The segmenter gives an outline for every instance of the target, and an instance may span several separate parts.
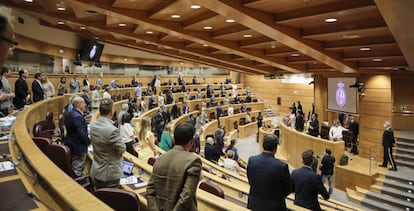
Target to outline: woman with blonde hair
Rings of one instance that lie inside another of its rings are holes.
[[[140,128],[138,134],[141,145],[141,149],[140,158],[143,158],[146,162],[150,157],[154,157],[158,154],[157,153],[155,142],[155,137],[153,133],[151,131],[151,120],[149,117],[145,117],[141,120],[140,124]]]
[[[54,96],[55,94],[55,90],[53,85],[50,81],[46,75],[43,75],[41,82],[42,83],[42,87],[45,97],[46,98],[50,98]]]

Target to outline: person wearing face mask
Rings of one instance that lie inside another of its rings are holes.
[[[382,165],[378,165],[381,167],[387,167],[388,162],[390,162],[392,166],[393,167],[388,170],[397,171],[397,167],[392,154],[393,150],[392,149],[395,142],[395,140],[393,130],[391,127],[391,123],[389,122],[385,122],[384,125],[385,130],[384,131],[382,140],[383,152],[383,161]]]

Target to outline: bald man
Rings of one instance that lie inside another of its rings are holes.
[[[88,145],[92,143],[88,135],[87,125],[84,117],[84,113],[86,110],[86,103],[82,97],[76,96],[72,101],[73,106],[73,110],[68,113],[65,118],[65,125],[67,133],[66,137],[63,143],[70,148],[71,152],[72,160],[72,164],[74,169],[77,176],[82,176],[86,159],[86,154]]]

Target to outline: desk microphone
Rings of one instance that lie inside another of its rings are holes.
[[[35,184],[37,183],[36,174],[34,176],[28,173],[25,169],[21,168],[20,163],[16,161],[15,163],[11,158],[11,156],[4,153],[2,156],[4,160],[10,161],[13,166],[13,167],[18,169],[22,172],[27,176],[32,179],[34,185]]]
[[[28,192],[27,195],[27,196],[35,201],[36,201],[44,205],[48,210],[53,211],[55,210],[52,208],[47,204],[43,201],[37,196],[33,193],[32,192]]]

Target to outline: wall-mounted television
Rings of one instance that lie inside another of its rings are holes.
[[[100,61],[100,59],[104,46],[105,45],[92,40],[84,40],[81,46],[82,46],[81,50],[80,51],[80,59],[86,61]]]
[[[354,77],[329,77],[328,80],[328,86],[327,95],[328,104],[327,106],[328,110],[336,111],[340,112],[356,114],[358,113],[357,105],[358,101],[358,95],[357,88],[354,87],[358,80]]]

